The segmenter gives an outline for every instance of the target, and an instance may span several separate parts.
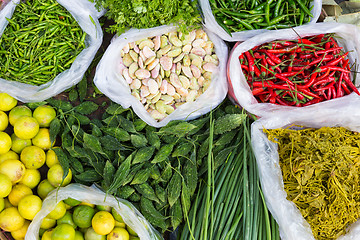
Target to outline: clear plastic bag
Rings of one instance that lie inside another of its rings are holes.
[[[260,29],[254,30],[250,30],[238,32],[234,32],[231,36],[218,24],[214,16],[210,5],[209,0],[200,0],[200,4],[202,12],[204,17],[204,26],[216,34],[222,39],[226,41],[235,42],[240,41],[244,41],[252,37],[256,36],[265,32],[273,32],[272,35],[276,31],[272,30]],[[320,15],[322,7],[322,0],[315,0],[311,3],[314,7],[311,11],[313,17],[309,23],[316,23]]]
[[[51,81],[45,84],[38,86],[11,81],[0,78],[0,92],[5,92],[17,99],[23,102],[35,102],[45,100],[60,93],[78,83],[82,78],[92,61],[95,55],[102,43],[103,33],[97,18],[102,16],[105,11],[98,12],[95,9],[94,4],[87,0],[79,0],[75,1],[69,0],[57,0],[57,2],[67,9],[72,15],[78,23],[82,30],[87,33],[85,41],[86,48],[79,54],[69,69],[66,70],[58,75]],[[7,18],[11,19],[13,13],[16,7],[16,5],[20,3],[20,0],[11,0],[0,13],[0,34],[1,36],[8,23]]]
[[[186,103],[177,108],[174,112],[159,122],[152,118],[138,99],[131,95],[130,88],[126,81],[120,73],[120,67],[121,57],[120,52],[125,44],[149,37],[161,35],[178,29],[174,26],[162,26],[148,29],[132,29],[123,34],[118,37],[114,37],[110,45],[107,49],[97,67],[94,82],[98,89],[113,101],[119,104],[124,108],[132,107],[135,113],[144,121],[148,124],[155,127],[160,127],[164,126],[169,122],[173,120],[191,120],[207,113],[221,103],[226,96],[228,90],[226,76],[226,65],[228,54],[228,49],[225,43],[218,37],[204,28],[210,39],[214,44],[215,51],[219,61],[218,71],[213,73],[210,87],[197,99],[193,102]]]
[[[125,200],[113,197],[112,195],[108,195],[95,187],[89,187],[79,184],[70,184],[68,186],[54,190],[44,199],[42,207],[30,224],[25,237],[25,240],[39,240],[39,231],[42,220],[53,210],[58,202],[70,197],[79,201],[83,201],[97,205],[104,205],[113,207],[122,217],[125,224],[135,231],[141,240],[160,240],[164,238],[154,229],[134,206],[129,202]]]
[[[235,46],[231,51],[228,63],[227,70],[229,85],[229,97],[244,108],[251,113],[261,117],[276,113],[276,114],[280,111],[287,111],[296,109],[298,107],[285,106],[268,103],[259,103],[252,94],[241,68],[239,60],[239,56],[243,53],[258,45],[276,40],[289,40],[296,39],[300,36],[302,37],[320,34],[331,33],[335,33],[338,44],[344,48],[344,51],[349,51],[348,58],[349,58],[350,66],[353,64],[358,64],[360,59],[360,46],[359,31],[356,26],[347,24],[331,23],[316,23],[318,24],[313,24],[290,29],[279,30],[275,32],[268,32],[257,36]],[[349,95],[343,97],[325,101],[301,108],[311,109],[331,105],[349,96]],[[357,73],[355,81],[356,87],[360,82],[360,77]],[[352,80],[355,74],[351,73],[351,78]],[[350,95],[357,94],[355,93],[351,93]]]
[[[302,216],[294,203],[286,199],[287,194],[285,193],[281,170],[279,164],[279,157],[276,144],[268,140],[266,134],[261,130],[268,129],[284,128],[293,125],[298,125],[315,128],[328,127],[336,127],[341,126],[354,131],[360,132],[360,98],[355,95],[350,95],[348,97],[336,102],[331,106],[324,107],[316,109],[315,108],[306,110],[300,109],[291,112],[291,113],[284,111],[270,117],[265,117],[258,120],[253,123],[251,129],[252,147],[255,153],[261,185],[268,208],[277,222],[279,226],[280,235],[282,240],[313,240],[315,239],[312,233],[310,226]],[[350,225],[350,231],[346,234],[336,240],[351,240],[360,239],[360,220]]]

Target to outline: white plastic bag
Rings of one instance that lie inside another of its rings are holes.
[[[186,103],[177,108],[174,112],[159,122],[152,118],[138,99],[131,95],[130,88],[126,81],[120,73],[120,67],[121,57],[120,52],[125,44],[146,38],[164,34],[178,29],[174,26],[161,26],[148,29],[132,29],[121,35],[113,38],[111,43],[107,49],[97,67],[94,82],[98,89],[113,101],[119,104],[124,108],[132,107],[135,113],[144,121],[148,124],[155,127],[160,127],[164,126],[169,122],[173,120],[191,120],[205,114],[222,102],[227,93],[226,69],[226,65],[228,54],[228,49],[225,43],[218,37],[210,32],[206,29],[204,29],[208,35],[210,40],[214,43],[215,52],[218,57],[219,61],[218,71],[213,73],[210,87],[197,99],[193,102]]]
[[[102,43],[103,33],[100,25],[98,19],[105,11],[98,12],[95,10],[94,3],[92,3],[88,0],[79,0],[75,1],[71,0],[57,0],[57,2],[67,9],[72,15],[78,23],[82,30],[87,33],[85,41],[86,48],[82,51],[79,54],[69,69],[66,70],[58,75],[51,81],[45,84],[38,86],[11,81],[0,78],[0,92],[5,92],[17,99],[23,102],[35,102],[45,100],[60,93],[78,83],[82,78],[94,58],[97,51]],[[7,18],[11,19],[13,13],[20,0],[11,0],[0,13],[0,34],[1,36],[8,23]]]
[[[227,70],[229,85],[229,96],[237,103],[251,113],[261,117],[278,112],[282,110],[286,111],[296,109],[297,107],[277,105],[278,104],[264,103],[259,103],[252,94],[245,77],[241,69],[239,58],[240,55],[258,45],[276,40],[290,40],[297,39],[298,35],[302,37],[320,34],[331,33],[336,33],[338,44],[344,48],[344,51],[350,51],[348,55],[350,66],[354,63],[358,64],[360,59],[360,46],[359,31],[356,26],[347,24],[331,23],[318,23],[299,27],[292,29],[286,29],[275,32],[270,32],[259,35],[235,46],[231,52],[228,63]],[[341,101],[349,96],[349,95],[343,97],[314,104],[303,108],[309,109],[321,107],[334,104],[334,102]],[[356,86],[360,84],[360,77],[358,73],[355,82]],[[351,73],[351,79],[353,79],[353,73]],[[355,93],[351,93],[350,95],[357,94]]]
[[[304,219],[294,203],[286,199],[287,194],[284,189],[283,181],[281,171],[279,164],[279,157],[276,144],[268,140],[266,134],[261,130],[266,129],[284,128],[294,124],[314,128],[320,128],[324,126],[333,127],[343,126],[353,131],[360,132],[360,98],[354,95],[350,95],[349,97],[337,102],[332,106],[317,109],[313,108],[306,111],[299,109],[293,112],[282,112],[275,115],[270,118],[266,117],[256,121],[252,124],[251,131],[252,145],[256,158],[262,190],[264,194],[267,206],[279,226],[280,235],[282,240],[313,240],[314,238],[310,226]],[[338,238],[337,240],[351,240],[360,239],[360,220],[351,225],[350,232]]]
[[[25,240],[39,240],[39,231],[42,220],[54,209],[57,203],[68,198],[72,198],[77,200],[99,205],[104,205],[112,207],[122,216],[125,224],[135,231],[141,240],[160,240],[164,238],[154,229],[134,206],[129,202],[125,200],[116,198],[111,195],[109,195],[94,187],[89,187],[79,184],[71,184],[65,187],[53,190],[44,200],[42,207],[30,224],[25,237]]]
[[[231,36],[218,24],[214,16],[210,5],[209,0],[200,0],[200,4],[202,12],[204,17],[204,26],[216,34],[221,38],[226,41],[234,42],[239,41],[244,41],[259,34],[266,32],[273,32],[274,35],[274,30],[259,29],[255,30],[250,30],[238,32],[234,32]],[[314,6],[311,12],[313,16],[310,21],[311,24],[316,23],[320,15],[322,7],[322,0],[314,0],[311,4],[311,6]]]

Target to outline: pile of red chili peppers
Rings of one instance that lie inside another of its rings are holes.
[[[291,41],[275,41],[258,46],[240,55],[239,59],[241,64],[241,67],[253,94],[259,102],[268,102],[281,105],[301,107],[344,96],[354,92],[360,95],[360,93],[351,81],[349,59],[347,59],[348,52],[344,53],[333,37],[333,34],[322,34]]]

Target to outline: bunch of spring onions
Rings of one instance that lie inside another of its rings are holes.
[[[274,219],[269,214],[260,188],[255,157],[252,151],[251,146],[249,129],[250,123],[248,117],[238,131],[238,135],[233,141],[233,151],[228,155],[226,163],[217,169],[214,169],[214,163],[212,153],[212,142],[209,143],[208,166],[207,176],[204,177],[198,192],[193,203],[187,220],[181,232],[178,236],[178,239],[204,240],[210,239],[214,240],[231,239],[265,239],[276,240],[280,239],[279,234],[278,227]],[[213,123],[210,127],[210,136],[214,130]]]

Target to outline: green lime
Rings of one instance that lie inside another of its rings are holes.
[[[97,234],[92,227],[91,227],[87,229],[84,235],[84,239],[87,240],[106,240],[106,236],[104,235]]]
[[[84,236],[82,232],[79,231],[75,231],[75,236],[74,240],[84,240]]]
[[[87,228],[91,226],[91,222],[94,215],[96,211],[95,210],[95,209],[89,206],[83,205],[78,205],[80,206],[76,206],[73,212],[73,219],[76,225],[80,227],[81,228]]]
[[[54,240],[74,240],[75,236],[75,231],[73,227],[71,225],[67,224],[61,224],[56,226],[51,236],[51,239]]]
[[[72,198],[68,198],[64,200],[65,203],[72,207],[73,207],[78,205],[82,202]]]
[[[112,208],[110,207],[112,206],[100,205],[96,205],[96,208],[101,211],[105,211],[110,212]]]
[[[63,217],[57,220],[57,225],[63,224],[65,223],[71,225],[74,229],[78,226],[74,223],[72,215],[68,210]]]
[[[124,223],[124,220],[123,220],[121,215],[113,208],[112,207],[111,212],[115,220],[121,223]]]

